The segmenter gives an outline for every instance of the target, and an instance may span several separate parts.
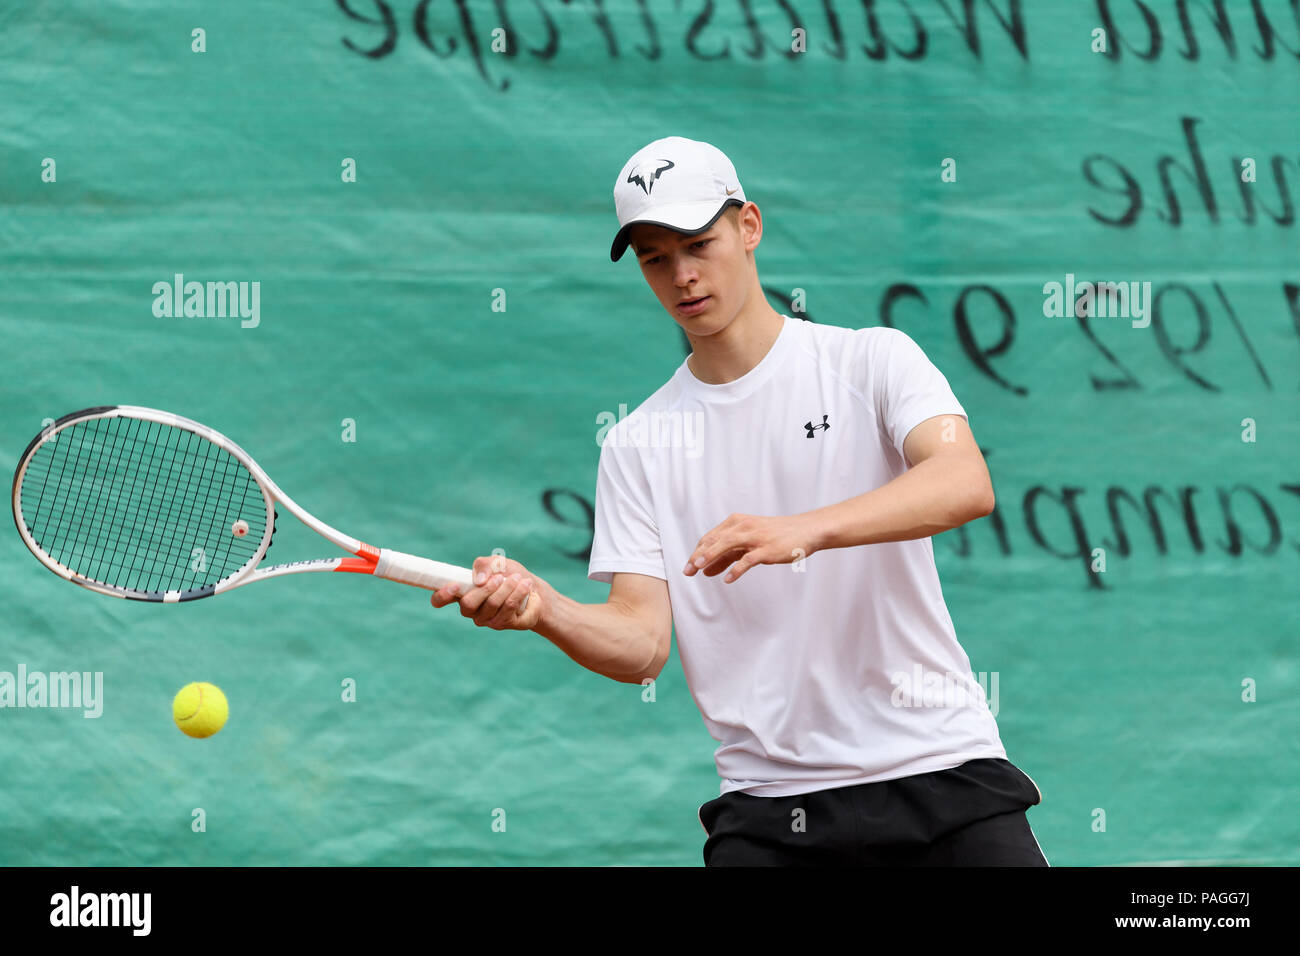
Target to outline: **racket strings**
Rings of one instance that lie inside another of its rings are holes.
[[[19,495],[23,518],[34,540],[51,558],[81,576],[111,587],[148,594],[210,587],[244,567],[259,552],[266,530],[266,504],[259,484],[239,460],[217,444],[187,429],[126,417],[92,419],[69,426],[36,449],[26,469]],[[235,523],[242,520],[248,527],[243,537],[234,534]]]

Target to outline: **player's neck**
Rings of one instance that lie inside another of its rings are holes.
[[[742,311],[723,329],[711,335],[697,337],[688,335],[693,350],[687,361],[688,368],[695,377],[706,384],[719,385],[734,381],[751,371],[766,356],[778,337],[785,322],[784,317],[769,306],[764,299],[760,299],[758,308],[751,311]]]

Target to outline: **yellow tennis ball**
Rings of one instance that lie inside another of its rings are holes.
[[[228,702],[222,691],[212,683],[189,683],[177,693],[173,702],[173,717],[179,729],[190,737],[205,738],[217,733],[224,725],[228,716]]]

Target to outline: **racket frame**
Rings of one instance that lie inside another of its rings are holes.
[[[235,442],[208,426],[173,413],[140,406],[118,405],[90,407],[61,417],[45,427],[27,447],[16,470],[12,490],[12,504],[15,523],[27,547],[47,567],[65,579],[96,592],[119,598],[173,603],[211,596],[257,581],[296,573],[337,572],[369,574],[432,591],[452,582],[462,585],[462,595],[472,587],[472,570],[392,550],[376,548],[343,533],[312,515],[284,493],[257,462]],[[36,450],[68,427],[101,418],[129,418],[183,429],[209,441],[234,457],[247,469],[262,492],[266,508],[265,531],[256,551],[241,567],[216,583],[184,591],[144,592],[106,584],[85,577],[53,558],[34,541],[22,516],[20,497],[21,482]],[[259,568],[274,535],[277,503],[322,537],[356,557],[339,557],[305,560]]]

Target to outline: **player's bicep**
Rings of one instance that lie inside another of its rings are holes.
[[[643,632],[649,635],[654,642],[656,648],[652,673],[657,674],[666,662],[671,650],[672,614],[667,582],[662,578],[630,572],[617,572],[613,574],[608,602],[638,620],[643,625]]]
[[[991,512],[993,505],[993,489],[986,463],[965,417],[954,414],[944,414],[928,418],[910,430],[903,443],[905,458],[909,468],[931,458],[943,457],[951,468],[956,481],[960,481],[963,490],[987,504],[987,510]]]
[[[926,419],[912,428],[904,438],[903,449],[907,466],[912,467],[937,454],[950,454],[983,459],[965,416],[954,414],[942,414]]]

